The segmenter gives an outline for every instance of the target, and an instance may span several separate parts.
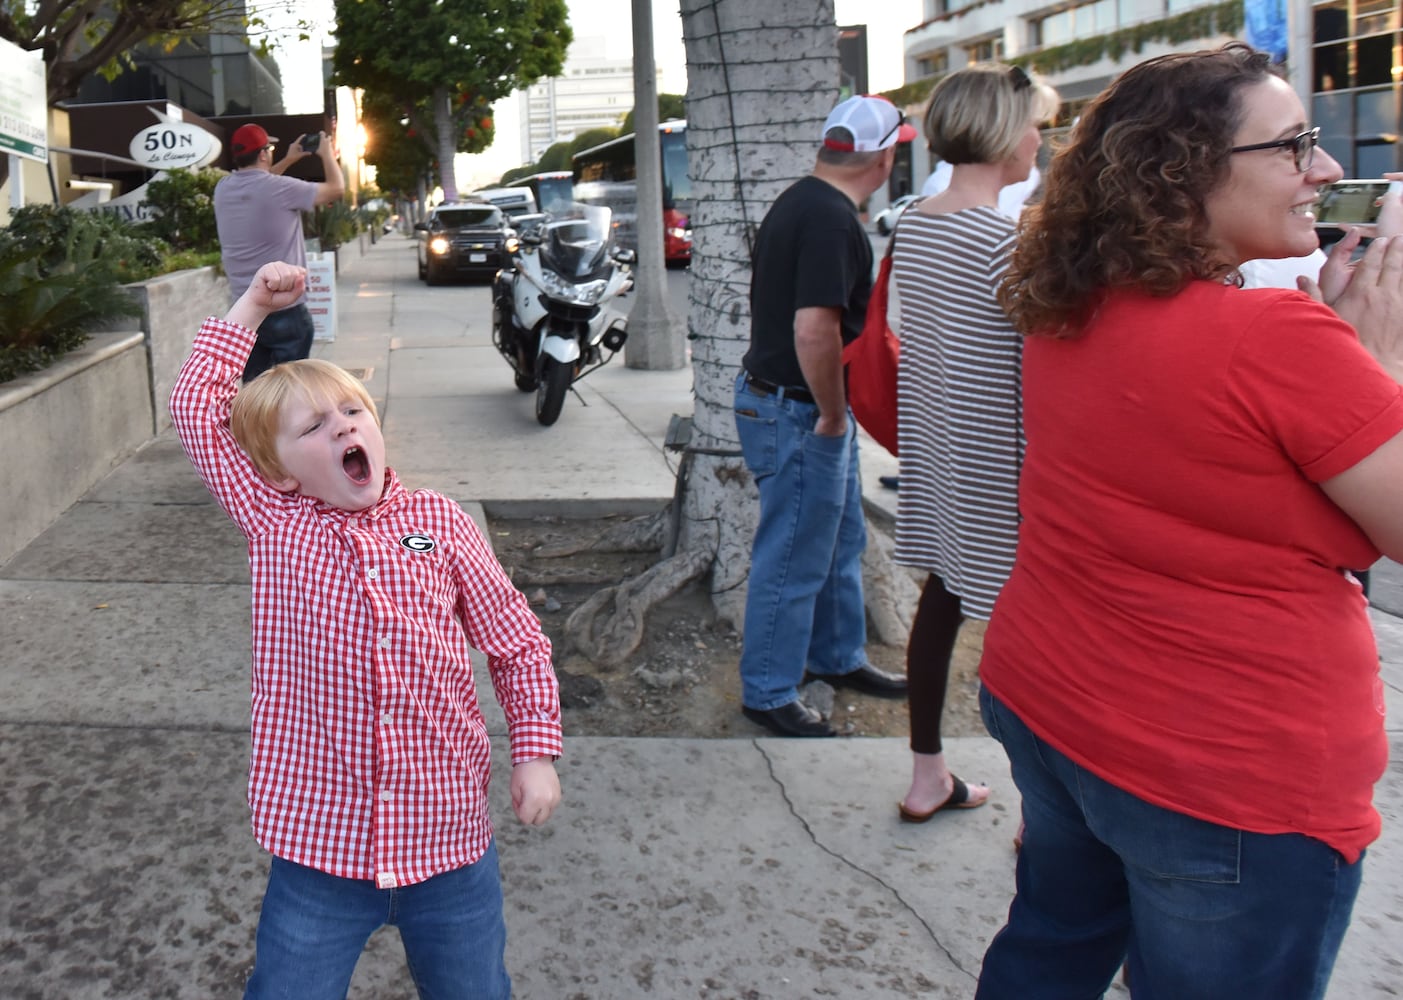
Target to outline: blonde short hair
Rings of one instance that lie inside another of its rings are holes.
[[[356,399],[379,421],[378,411],[362,382],[341,367],[320,359],[303,359],[278,365],[264,372],[242,387],[234,399],[230,419],[230,429],[236,441],[247,454],[260,474],[271,481],[283,480],[287,474],[278,458],[276,444],[284,408],[293,395],[312,401]]]
[[[972,64],[943,77],[932,91],[924,118],[925,132],[931,152],[954,165],[972,163],[997,163],[1013,156],[1029,124],[1046,122],[1055,115],[1060,99],[1052,87],[1018,67],[995,64]]]

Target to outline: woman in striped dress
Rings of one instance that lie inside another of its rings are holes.
[[[901,311],[898,395],[900,470],[896,544],[896,561],[928,572],[908,644],[909,704],[913,766],[910,788],[898,806],[902,820],[922,823],[944,808],[974,808],[988,800],[988,787],[963,782],[948,770],[939,732],[957,630],[966,617],[987,620],[1013,562],[1018,529],[1017,484],[1023,449],[1020,403],[1020,339],[993,295],[1014,241],[1014,223],[995,208],[1002,187],[1028,178],[1041,142],[1039,127],[1057,110],[1057,93],[1016,67],[976,64],[950,74],[933,91],[924,121],[931,150],[954,166],[951,182],[943,192],[918,203],[902,217],[896,231],[893,266]]]

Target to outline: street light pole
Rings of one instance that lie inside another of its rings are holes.
[[[673,370],[685,367],[685,344],[677,318],[669,312],[665,290],[662,191],[657,84],[653,40],[651,0],[632,0],[635,148],[637,183],[637,261],[635,267],[635,302],[629,315],[625,362],[628,368],[652,370]]]

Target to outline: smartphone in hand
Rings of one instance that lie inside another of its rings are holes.
[[[1321,189],[1314,211],[1316,225],[1337,227],[1343,229],[1353,226],[1373,225],[1377,220],[1384,194],[1403,191],[1403,182],[1380,179],[1345,179],[1326,186]]]
[[[316,153],[319,147],[321,138],[320,133],[305,134],[300,141],[300,146],[303,151],[309,153]]]

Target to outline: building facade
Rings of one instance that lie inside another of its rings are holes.
[[[1211,47],[1244,35],[1244,0],[1086,0],[1049,4],[1042,0],[924,0],[923,22],[905,33],[905,92],[922,94],[907,111],[919,115],[927,89],[910,87],[977,61],[1017,59],[1029,63],[1056,87],[1064,100],[1060,128],[1074,120],[1077,112],[1121,71],[1139,61],[1172,51]],[[1400,99],[1403,77],[1399,0],[1286,0],[1286,73],[1321,132],[1321,142],[1341,163],[1348,177],[1378,177],[1383,171],[1403,169],[1397,137],[1403,132]],[[923,142],[913,143],[908,173],[893,180],[892,194],[918,189],[932,166]]]
[[[521,120],[521,163],[535,163],[552,144],[570,139],[592,128],[617,126],[634,105],[633,61],[607,58],[605,38],[575,38],[561,76],[542,80],[520,92]],[[658,76],[659,92],[666,92],[666,83],[660,70]]]

